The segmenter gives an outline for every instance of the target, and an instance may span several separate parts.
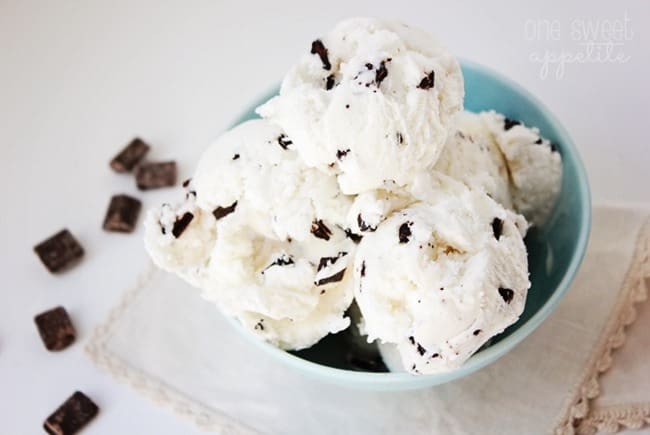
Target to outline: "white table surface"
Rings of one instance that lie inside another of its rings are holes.
[[[517,1],[465,2],[397,2],[332,0],[311,5],[304,1],[225,4],[217,1],[72,1],[43,2],[2,0],[0,6],[0,181],[4,206],[0,215],[1,268],[5,277],[0,306],[0,418],[3,434],[37,434],[44,418],[77,388],[99,403],[101,414],[85,433],[104,434],[129,433],[183,434],[201,433],[169,411],[155,406],[93,367],[83,353],[83,343],[147,262],[141,243],[142,227],[133,235],[107,234],[100,229],[110,195],[123,192],[142,198],[145,208],[163,201],[172,191],[137,192],[132,177],[114,174],[108,168],[108,160],[136,134],[153,144],[150,159],[177,159],[181,177],[189,176],[203,147],[230,124],[244,106],[276,84],[293,60],[308,48],[311,40],[343,17],[365,15],[393,17],[435,32],[456,54],[483,63],[515,79],[536,94],[563,120],[583,154],[596,201],[649,203],[650,147],[643,129],[648,122],[650,62],[649,45],[650,3],[643,0],[614,2],[607,0],[570,5],[566,1],[524,2]],[[540,78],[540,65],[530,61],[531,52],[580,50],[571,25],[598,25],[598,19],[627,21],[628,37],[615,48],[630,59],[625,63],[567,64],[563,78]],[[79,238],[87,252],[82,264],[62,276],[50,276],[32,251],[33,245],[65,226]],[[45,351],[33,323],[33,315],[59,304],[67,307],[79,332],[79,340],[67,351],[55,354]],[[525,33],[554,22],[560,31]]]

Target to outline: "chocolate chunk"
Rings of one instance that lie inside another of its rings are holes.
[[[324,257],[320,258],[319,263],[317,270],[318,271],[319,271],[331,265],[335,264],[338,260],[339,259],[347,255],[347,252],[339,252],[337,256],[335,257]]]
[[[549,145],[552,152],[559,152],[558,146],[554,143],[552,141]]]
[[[433,353],[435,354],[431,355],[431,359],[436,358],[437,358],[441,355],[438,353]]]
[[[506,303],[509,304],[512,300],[514,296],[514,291],[510,289],[504,288],[499,288],[498,291],[501,296]]]
[[[397,132],[396,135],[397,142],[401,145],[403,142],[403,135],[399,132]]]
[[[387,77],[388,73],[387,69],[385,65],[385,61],[381,61],[379,67],[376,71],[375,78],[375,82],[377,87],[379,87],[382,81]]]
[[[497,241],[499,240],[503,230],[503,220],[502,220],[498,218],[494,218],[491,224],[494,236]]]
[[[334,87],[335,83],[335,79],[333,74],[330,74],[326,79],[326,90],[330,90]]]
[[[351,231],[353,230],[349,229],[350,228],[344,230],[346,237],[351,239],[355,244],[357,244],[362,240],[363,236],[357,234]]]
[[[315,286],[320,286],[331,283],[336,282],[338,282],[342,280],[346,269],[344,269],[331,276],[323,278],[315,282]]]
[[[543,143],[543,141],[541,137],[537,139],[534,143],[534,144],[538,144],[538,145]]]
[[[323,64],[323,68],[326,70],[331,70],[331,64],[328,57],[328,51],[321,40],[317,39],[317,40],[313,41],[311,47],[310,54],[317,54]]]
[[[289,256],[285,254],[278,258],[266,268],[266,269],[270,268],[274,266],[282,266],[293,265],[294,263],[293,259]]]
[[[264,330],[264,326],[263,323],[264,319],[260,319],[260,321],[259,322],[255,324],[254,329],[257,330]]]
[[[368,70],[371,70],[375,67],[371,64],[373,63],[366,63],[365,66]]]
[[[365,277],[366,273],[366,265],[365,261],[366,260],[362,261],[362,267],[361,265],[360,275],[361,277]]]
[[[329,240],[332,233],[330,229],[324,224],[322,220],[317,220],[312,222],[311,228],[311,232],[315,237],[326,240]]]
[[[418,85],[417,88],[424,89],[422,90],[427,90],[433,88],[435,83],[435,74],[433,70],[427,74],[421,81]]]
[[[50,351],[59,351],[65,349],[75,341],[76,333],[67,312],[62,306],[58,306],[35,316],[34,320],[36,324],[42,340],[46,348]]]
[[[43,427],[48,434],[55,435],[69,435],[77,433],[93,419],[98,414],[99,408],[91,399],[81,392],[77,391],[70,397],[44,422]]]
[[[421,344],[417,343],[416,342],[417,351],[422,357],[426,352],[426,350]]]
[[[121,173],[130,172],[142,159],[149,150],[151,148],[145,142],[138,138],[135,138],[118,154],[110,161],[110,167],[115,171]]]
[[[150,163],[138,166],[135,174],[137,187],[142,190],[146,190],[174,186],[176,182],[177,174],[176,164],[173,160],[168,162],[154,163]]]
[[[237,206],[238,201],[235,201],[234,203],[229,206],[225,207],[220,207],[220,206],[214,209],[212,213],[216,220],[218,220],[234,212]]]
[[[377,228],[370,225],[365,222],[362,217],[361,214],[358,214],[357,219],[357,223],[359,227],[359,229],[363,232],[372,232],[376,231]]]
[[[350,107],[349,103],[348,105],[347,103],[345,106],[346,109],[349,109]]]
[[[337,150],[336,155],[337,159],[340,160],[347,155],[350,151],[350,149],[345,149],[347,150]]]
[[[103,229],[107,231],[120,232],[128,233],[133,231],[135,227],[141,208],[141,201],[135,198],[123,194],[121,195],[114,195],[111,199],[103,224]]]
[[[172,233],[175,238],[179,238],[184,231],[194,218],[193,214],[189,212],[185,212],[181,218],[177,218],[173,225]]]
[[[412,224],[412,222],[406,222],[401,225],[400,226],[398,231],[399,243],[402,244],[408,243],[412,234],[411,231],[410,227]]]
[[[521,122],[516,120],[513,120],[509,118],[505,118],[504,123],[504,130],[506,131],[512,128],[513,127],[521,124]]]
[[[34,247],[34,250],[48,270],[53,273],[60,272],[76,263],[84,255],[84,250],[67,228],[62,230]]]
[[[476,336],[480,334],[482,332],[480,331],[482,330],[478,329],[473,331],[473,335]]]
[[[191,178],[189,178],[183,181],[182,186],[183,188],[187,188],[189,185],[191,181]]]
[[[290,144],[291,146],[292,142],[285,134],[281,134],[278,138],[277,141],[280,146],[285,150],[287,150]]]
[[[235,154],[232,158],[232,160],[236,160],[240,158],[240,155],[239,154]]]
[[[414,336],[409,336],[408,338],[409,342],[413,345],[415,345],[415,341]]]

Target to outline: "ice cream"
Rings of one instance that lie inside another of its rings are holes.
[[[457,61],[432,37],[424,32],[396,22],[371,19],[353,19],[342,22],[324,37],[313,42],[310,50],[289,72],[283,82],[279,95],[257,109],[261,115],[282,127],[297,143],[296,149],[307,165],[337,175],[341,191],[346,194],[355,194],[381,187],[387,179],[401,186],[408,184],[414,174],[431,167],[437,159],[446,140],[451,118],[461,109],[464,94],[462,75]]]
[[[529,285],[526,250],[522,237],[526,224],[523,218],[507,210],[481,192],[453,186],[449,193],[437,190],[435,202],[427,203],[420,202],[392,214],[372,232],[366,234],[359,245],[354,266],[355,298],[363,316],[362,329],[368,336],[368,340],[396,344],[404,367],[412,373],[436,373],[457,368],[489,339],[517,320],[523,309]]]
[[[208,148],[202,156],[194,177],[187,184],[186,200],[176,208],[166,204],[149,212],[146,222],[145,244],[154,262],[163,269],[174,272],[202,290],[203,297],[217,304],[226,314],[238,318],[250,331],[285,349],[298,349],[310,346],[326,335],[346,328],[350,322],[343,314],[353,300],[352,283],[348,266],[354,254],[356,236],[343,226],[351,200],[340,192],[334,177],[304,165],[293,148],[293,142],[277,127],[263,120],[245,122],[223,135]]]

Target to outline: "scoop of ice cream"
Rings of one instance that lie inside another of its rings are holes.
[[[310,346],[329,333],[346,328],[350,324],[344,313],[353,299],[350,265],[356,248],[355,237],[344,225],[351,199],[340,193],[335,177],[305,166],[293,148],[293,142],[277,127],[263,120],[245,122],[223,135],[205,152],[187,189],[186,201],[176,207],[165,205],[150,212],[147,219],[146,244],[150,255],[161,268],[174,272],[202,290],[203,297],[217,304],[227,315],[237,317],[247,329],[284,349],[298,349]]]
[[[305,166],[295,149],[298,145],[278,127],[264,120],[251,120],[237,126],[217,139],[202,155],[192,181],[197,194],[197,205],[207,211],[211,211],[218,220],[236,210],[240,210],[247,221],[256,231],[269,237],[277,237],[282,240],[288,239],[303,240],[312,237],[312,229],[315,223],[322,220],[331,225],[340,225],[344,223],[351,199],[341,193],[334,177]]]
[[[418,203],[392,214],[372,232],[365,235],[358,248],[354,266],[355,298],[363,316],[363,329],[369,339],[397,345],[404,367],[412,373],[436,373],[458,367],[489,339],[517,320],[523,309],[529,285],[526,252],[520,228],[527,226],[523,218],[505,209],[483,193],[454,185],[452,193],[446,194],[438,189],[436,200],[429,203]]]
[[[542,225],[546,220],[551,212],[561,188],[562,172],[562,165],[561,156],[554,145],[547,139],[543,138],[537,128],[528,127],[519,122],[506,118],[502,115],[492,111],[480,114],[485,126],[492,135],[495,141],[505,158],[510,174],[512,200],[515,210],[524,215],[532,225]]]
[[[399,185],[407,185],[414,173],[431,167],[437,159],[447,136],[450,120],[462,107],[464,93],[462,76],[458,62],[432,37],[424,32],[396,22],[371,19],[351,19],[340,23],[328,34],[312,43],[311,50],[289,71],[282,84],[280,95],[258,108],[258,112],[264,117],[281,126],[296,143],[296,149],[308,165],[337,175],[342,192],[353,194],[381,187],[385,180],[393,180]]]
[[[482,115],[464,111],[456,114],[452,129],[439,159],[435,165],[435,169],[463,183],[471,189],[483,191],[506,208],[513,209],[510,191],[510,183],[506,161],[492,134],[486,127]]]

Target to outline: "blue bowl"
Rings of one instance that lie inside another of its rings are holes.
[[[345,360],[352,344],[339,334],[328,336],[307,350],[292,353],[283,351],[254,337],[239,326],[235,325],[248,339],[296,371],[313,376],[325,382],[335,383],[351,388],[381,391],[423,388],[448,382],[465,376],[493,362],[512,349],[538,327],[554,309],[569,288],[582,261],[587,245],[591,222],[590,192],[585,171],[575,146],[566,130],[541,102],[516,83],[483,66],[467,61],[461,61],[465,84],[465,109],[472,111],[495,110],[513,119],[522,120],[526,125],[538,127],[543,135],[558,146],[563,159],[563,176],[562,189],[553,212],[545,225],[530,231],[525,240],[529,254],[529,269],[532,286],[528,294],[525,309],[520,319],[470,358],[462,367],[446,373],[427,375],[412,375],[407,373],[365,372],[351,369]],[[255,118],[254,108],[275,94],[275,90],[252,106],[236,123]]]

